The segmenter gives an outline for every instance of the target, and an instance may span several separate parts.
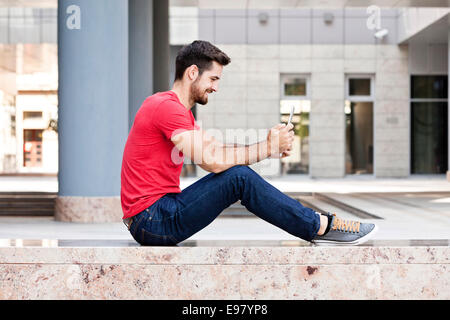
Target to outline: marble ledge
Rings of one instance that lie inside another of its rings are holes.
[[[95,223],[98,222],[121,222],[123,214],[120,202],[120,197],[86,197],[64,196],[58,196],[55,200],[55,220],[65,222]]]
[[[91,264],[110,265],[252,265],[276,266],[287,265],[424,265],[436,264],[447,265],[450,261],[450,247],[446,246],[400,247],[288,247],[143,247],[137,246],[135,247],[36,247],[0,247],[0,265],[11,264],[60,264],[87,265]]]

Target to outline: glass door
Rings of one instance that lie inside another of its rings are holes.
[[[24,160],[23,163],[24,167],[42,167],[42,138],[43,130],[37,130],[31,129],[33,130],[25,129],[24,132],[24,148],[23,152],[24,156]]]
[[[416,174],[441,174],[446,172],[448,167],[448,108],[447,104],[448,92],[447,76],[411,76],[411,173]]]

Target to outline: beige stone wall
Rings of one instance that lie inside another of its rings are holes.
[[[253,299],[324,299],[328,300],[355,299],[438,299],[446,300],[450,299],[449,284],[449,248],[445,246],[410,247],[406,246],[394,247],[305,247],[301,245],[289,247],[278,246],[268,247],[201,247],[54,247],[0,247],[0,284],[0,300],[45,299]]]
[[[224,69],[223,76],[217,93],[210,96],[210,102],[205,106],[199,106],[197,110],[197,120],[201,121],[203,128],[218,128],[224,136],[226,128],[255,129],[267,129],[279,122],[280,74],[288,73],[305,74],[310,77],[311,112],[310,117],[310,176],[315,177],[343,177],[345,173],[345,118],[344,107],[346,74],[369,74],[374,76],[374,174],[378,177],[404,177],[409,175],[409,90],[408,47],[393,45],[271,45],[226,45],[216,44],[231,57],[232,63]],[[257,171],[267,176],[277,176],[279,172],[279,159],[270,159],[253,166]]]
[[[376,79],[375,80],[376,86],[375,91],[376,95],[375,110],[375,171],[377,177],[405,177],[409,176],[410,168],[410,114],[409,91],[408,46],[379,46],[377,49]]]

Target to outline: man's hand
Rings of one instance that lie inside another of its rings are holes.
[[[292,123],[288,125],[284,124],[279,124],[270,129],[267,138],[267,142],[269,146],[270,154],[270,158],[283,158],[291,155],[292,145],[294,138],[293,124]]]

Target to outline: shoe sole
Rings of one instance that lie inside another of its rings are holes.
[[[346,246],[351,245],[349,246],[359,245],[364,243],[371,239],[377,232],[378,231],[378,227],[379,226],[375,225],[374,229],[364,236],[354,241],[348,242],[339,241],[327,240],[320,240],[312,241],[312,245],[313,244],[317,246]]]

